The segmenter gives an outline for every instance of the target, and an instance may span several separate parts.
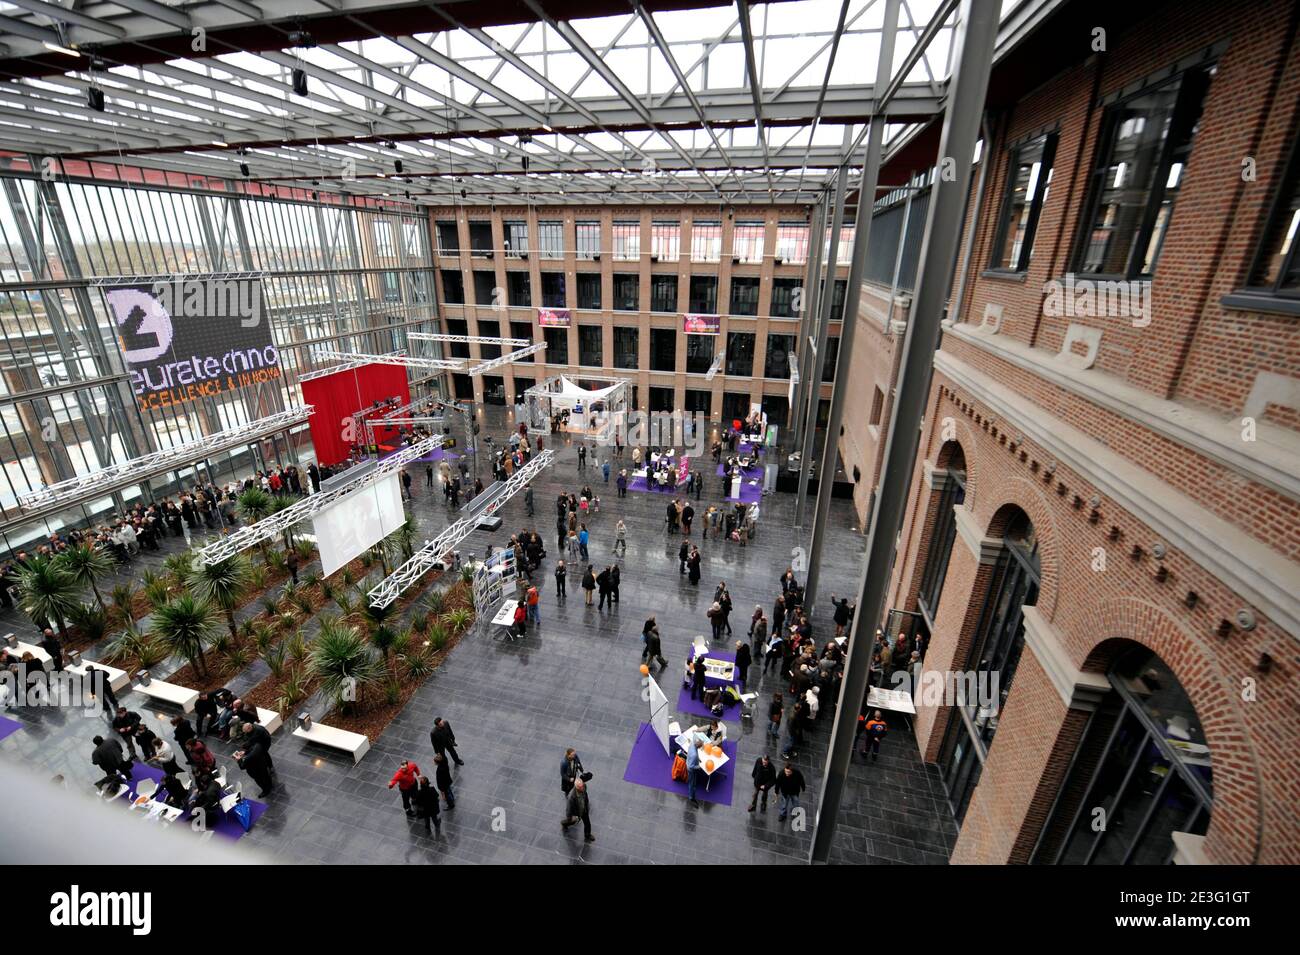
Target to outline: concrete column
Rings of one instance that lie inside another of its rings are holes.
[[[801,343],[808,337],[813,317],[817,315],[818,289],[825,228],[827,192],[813,208],[811,217],[808,255],[805,278],[799,305],[800,321],[796,351],[800,379],[795,389],[795,396],[788,418],[791,451],[796,450],[800,445],[803,421],[804,397],[808,381],[807,368],[811,359]]]

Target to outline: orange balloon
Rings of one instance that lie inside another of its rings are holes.
[[[639,669],[642,676],[649,676],[650,671],[648,665],[642,664]]]
[[[708,760],[705,765],[706,769],[710,773],[714,771],[715,765],[714,760]]]

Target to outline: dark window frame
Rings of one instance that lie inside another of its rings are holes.
[[[1007,175],[999,211],[989,267],[990,271],[1014,274],[1027,271],[1031,260],[1038,225],[1049,188],[1059,136],[1054,130],[1034,137],[1007,150],[1008,156]],[[1001,255],[1011,224],[1011,215],[1018,179],[1018,171],[1024,163],[1020,162],[1020,156],[1030,150],[1041,148],[1040,169],[1034,197],[1030,201],[1030,209],[1016,263],[1002,264]]]

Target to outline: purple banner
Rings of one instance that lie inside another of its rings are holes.
[[[560,309],[538,308],[537,313],[537,323],[543,327],[557,327],[568,328],[571,323],[571,314],[569,309]]]
[[[720,334],[720,315],[685,314],[683,318],[684,333],[692,334],[715,335]]]

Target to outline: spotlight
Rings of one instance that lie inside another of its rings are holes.
[[[307,76],[304,70],[300,68],[295,68],[292,72],[292,87],[293,93],[299,96],[306,97],[308,94]]]
[[[87,100],[89,108],[98,112],[104,112],[105,108],[105,98],[104,93],[100,88],[92,87],[87,90]]]
[[[240,162],[239,167],[240,173],[247,179],[250,175],[250,168],[246,162]]]
[[[311,48],[316,45],[314,39],[309,32],[302,30],[296,30],[289,33],[288,38],[290,47],[307,48]]]
[[[467,190],[463,188],[460,191],[460,197],[464,200],[467,196]]]
[[[403,171],[403,162],[399,159],[394,161],[394,168],[396,173],[401,174]]]

